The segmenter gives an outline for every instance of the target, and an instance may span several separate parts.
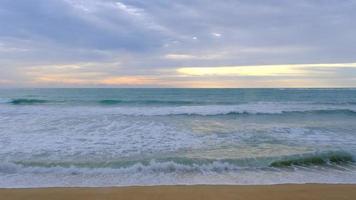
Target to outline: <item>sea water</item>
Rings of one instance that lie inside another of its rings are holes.
[[[0,89],[0,187],[5,188],[31,187],[88,186],[166,185],[177,184],[268,184],[291,183],[356,183],[356,89]]]

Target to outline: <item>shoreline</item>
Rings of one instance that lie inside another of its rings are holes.
[[[0,188],[0,199],[13,200],[31,199],[42,200],[49,199],[54,200],[58,199],[75,200],[106,199],[144,199],[148,200],[159,199],[170,199],[175,200],[188,199],[197,199],[216,200],[221,199],[228,200],[233,199],[264,200],[281,200],[286,199],[290,200],[317,199],[329,200],[340,199],[356,199],[356,184],[281,184],[277,185],[180,185],[158,186],[135,186],[113,187],[59,187],[37,188]]]

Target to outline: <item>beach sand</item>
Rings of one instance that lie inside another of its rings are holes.
[[[91,188],[49,188],[27,189],[0,189],[0,199],[3,200],[95,200],[110,200],[114,199],[135,200],[157,200],[161,199],[182,200],[240,200],[318,200],[356,200],[356,185],[346,185],[338,184],[334,185],[328,184],[286,184],[284,185],[245,186],[212,186],[208,185],[186,186],[157,186],[123,187]]]

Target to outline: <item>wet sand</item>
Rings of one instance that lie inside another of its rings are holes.
[[[129,187],[84,188],[46,188],[24,189],[0,189],[0,199],[3,200],[95,200],[110,200],[114,199],[137,200],[158,200],[162,199],[179,200],[256,200],[331,200],[356,200],[356,185],[330,184],[286,184],[284,185],[245,186],[225,186],[219,185],[215,186],[207,185],[185,186],[151,186]]]

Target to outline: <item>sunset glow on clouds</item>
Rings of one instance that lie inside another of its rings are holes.
[[[182,74],[196,76],[287,76],[285,75],[294,76],[307,76],[312,74],[309,71],[315,70],[313,71],[320,71],[317,69],[324,68],[322,69],[332,68],[336,71],[338,67],[352,69],[356,68],[356,63],[325,63],[323,64],[294,64],[272,65],[268,65],[246,66],[233,66],[211,67],[191,67],[181,68],[177,69],[177,72]]]
[[[32,0],[24,1],[3,0],[0,4],[0,58],[0,87],[356,87],[356,42],[355,1],[347,0],[316,1],[309,0],[295,1],[264,0],[238,1],[181,0],[173,1],[156,0],[152,1],[128,0],[121,1],[111,0]]]

